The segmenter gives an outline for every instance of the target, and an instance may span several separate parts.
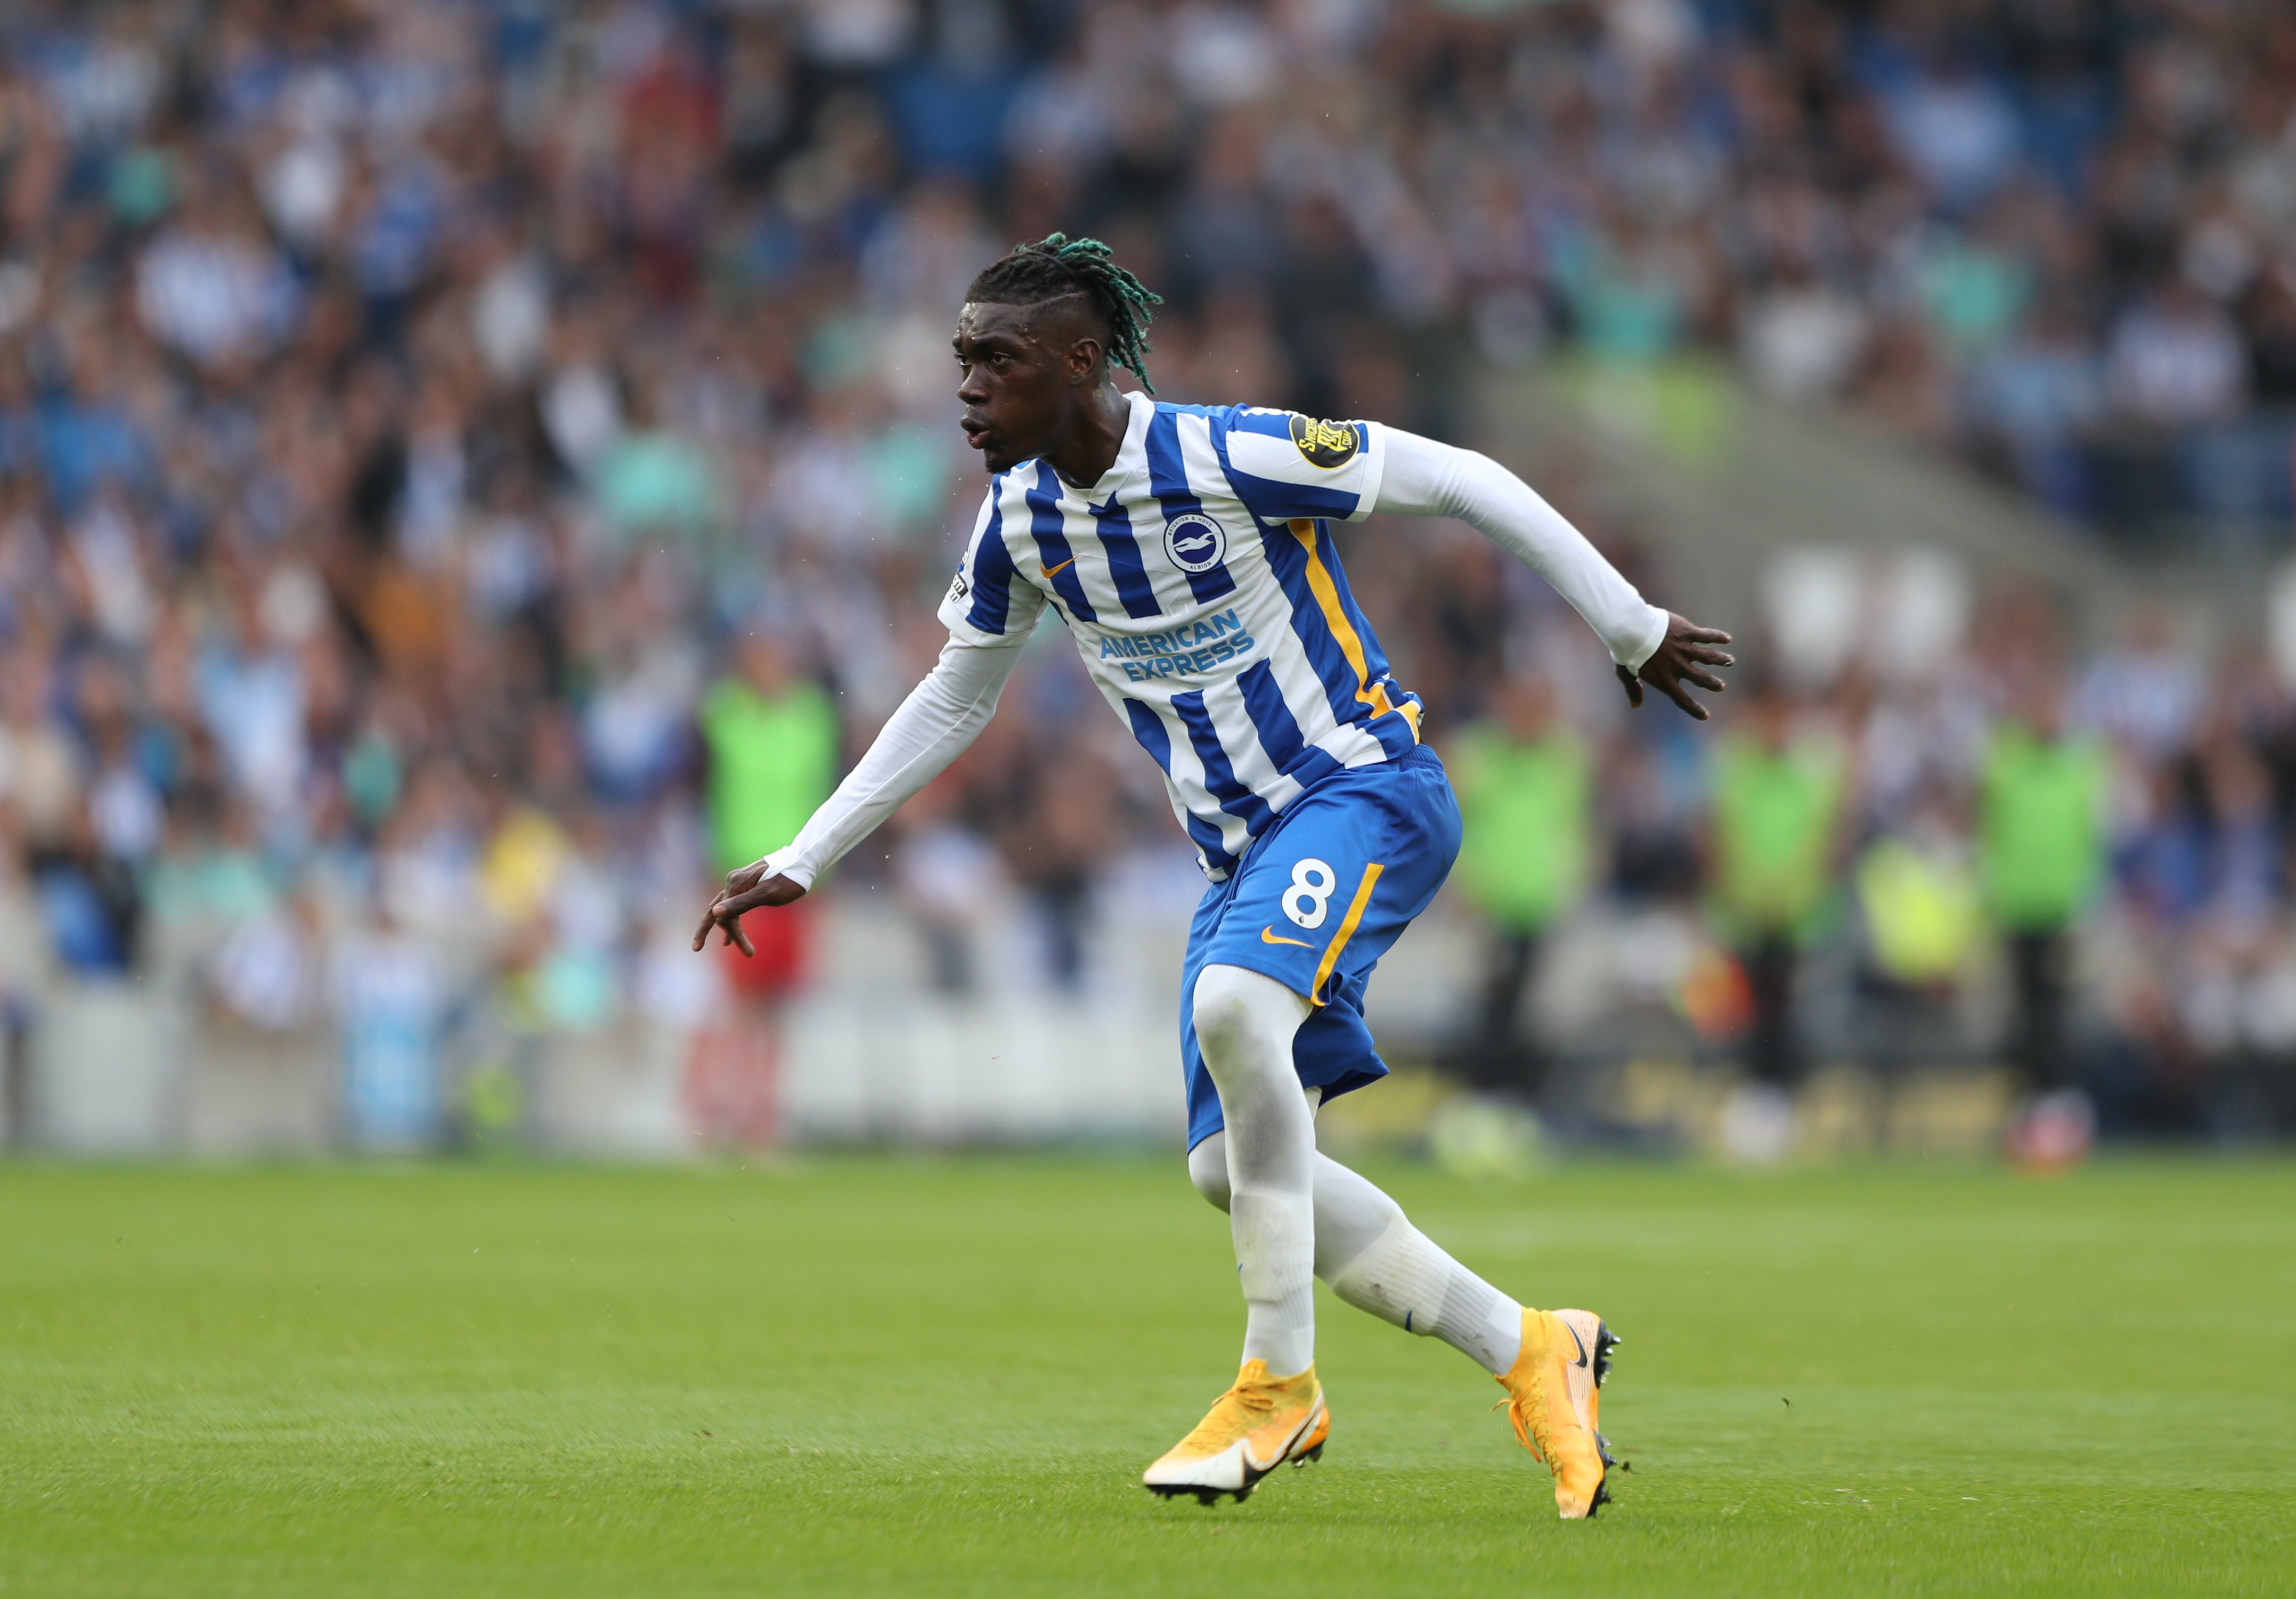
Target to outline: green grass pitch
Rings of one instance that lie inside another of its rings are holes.
[[[1412,1168],[1378,1168],[1424,1228],[1519,1296],[1600,1309],[1627,1340],[1603,1414],[1628,1471],[1597,1522],[1557,1523],[1546,1475],[1512,1439],[1491,1382],[1454,1352],[1323,1299],[1321,1360],[1335,1424],[1323,1463],[1272,1477],[1246,1505],[1158,1502],[1136,1486],[1138,1470],[1193,1423],[1233,1373],[1241,1322],[1224,1222],[1189,1191],[1177,1160],[848,1159],[750,1170],[659,1171],[481,1167],[172,1171],[0,1167],[0,1595],[1314,1595],[2284,1594],[2296,1587],[2296,1166],[2113,1160],[2056,1180],[1905,1166],[1760,1177],[1600,1164],[1483,1188]]]

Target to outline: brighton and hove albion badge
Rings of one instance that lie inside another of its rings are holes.
[[[1347,463],[1357,450],[1360,439],[1355,427],[1348,422],[1319,420],[1294,413],[1289,422],[1290,435],[1304,458],[1315,465],[1324,468],[1336,468]]]
[[[1224,560],[1227,540],[1224,528],[1214,518],[1201,512],[1187,512],[1168,521],[1164,530],[1164,542],[1168,558],[1180,570],[1193,574],[1210,570]]]

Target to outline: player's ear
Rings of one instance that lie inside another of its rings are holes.
[[[1071,384],[1089,381],[1101,370],[1103,360],[1103,350],[1101,340],[1087,335],[1074,341],[1069,348],[1069,377]]]

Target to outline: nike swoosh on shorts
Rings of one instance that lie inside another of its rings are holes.
[[[1302,947],[1315,947],[1307,941],[1273,935],[1272,927],[1263,928],[1262,938],[1263,942],[1273,945],[1292,945]]]

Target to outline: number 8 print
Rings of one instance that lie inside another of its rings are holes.
[[[1329,864],[1316,857],[1304,857],[1294,865],[1290,886],[1280,901],[1285,915],[1301,929],[1318,929],[1326,920],[1329,901],[1337,886],[1337,876]]]

